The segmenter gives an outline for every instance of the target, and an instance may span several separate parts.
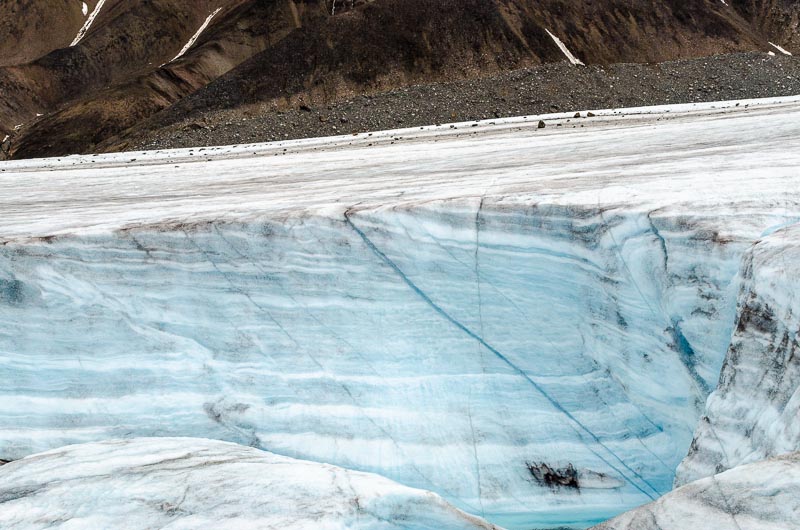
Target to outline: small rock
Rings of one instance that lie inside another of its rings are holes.
[[[546,123],[542,120],[541,119],[538,123],[538,128],[541,129],[545,128],[546,127]]]

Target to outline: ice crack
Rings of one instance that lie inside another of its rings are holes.
[[[524,371],[498,350],[485,341],[482,337],[453,317],[437,304],[406,275],[398,265],[375,245],[363,231],[352,222],[350,209],[344,213],[345,222],[362,240],[368,248],[397,274],[406,285],[441,317],[475,340],[498,358],[516,373],[523,378],[557,410],[569,420],[571,426],[579,436],[586,435],[612,457],[617,462],[653,492],[655,496],[638,484],[607,459],[590,448],[594,454],[635,488],[654,501],[661,493],[643,477],[626,463],[612,450],[587,426],[577,418],[539,384]]]

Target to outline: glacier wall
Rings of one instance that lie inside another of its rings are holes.
[[[787,216],[747,209],[703,216],[677,210],[640,210],[628,204],[597,207],[539,204],[527,197],[504,196],[440,201],[312,215],[302,213],[251,219],[245,222],[164,223],[100,233],[10,241],[0,248],[0,400],[0,459],[10,460],[71,443],[139,436],[191,436],[233,441],[289,456],[378,473],[409,486],[432,490],[466,511],[510,527],[590,524],[670,491],[676,466],[685,453],[708,392],[714,388],[735,318],[739,265],[746,250],[764,231],[786,222]],[[577,484],[555,484],[543,478],[542,465],[566,475],[573,468]]]
[[[679,468],[676,484],[680,485],[742,465],[800,449],[800,346],[798,336],[800,329],[800,225],[793,225],[768,234],[748,251],[742,266],[743,283],[738,302],[737,323],[725,360],[718,387],[709,399],[706,412],[699,423],[688,455]]]
[[[589,525],[669,491],[735,332],[746,343],[737,322],[737,296],[752,253],[756,299],[767,300],[791,339],[793,323],[767,273],[761,278],[751,246],[800,221],[800,98],[601,111],[590,119],[567,114],[546,116],[547,128],[539,129],[536,117],[272,144],[7,162],[0,166],[0,460],[10,460],[71,443],[144,436],[195,436],[242,443],[283,455],[382,475],[408,486],[433,491],[463,510],[510,528]],[[760,332],[760,345],[783,344]]]

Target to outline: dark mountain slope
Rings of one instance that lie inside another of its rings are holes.
[[[317,27],[305,26],[276,47],[263,52],[175,107],[173,114],[254,102],[304,100],[318,102],[355,91],[381,89],[406,83],[460,77],[565,59],[546,29],[561,37],[575,54],[588,63],[651,62],[761,48],[766,45],[741,17],[720,3],[702,0],[682,0],[671,7],[660,1],[629,2],[625,0],[579,3],[552,0],[537,2],[520,0],[382,0],[330,20]]]
[[[788,0],[740,0],[728,6],[717,0],[597,0],[589,3],[560,0],[334,0],[266,0],[107,0],[93,27],[78,46],[52,52],[32,63],[0,69],[0,88],[6,96],[0,103],[0,133],[9,133],[18,122],[26,125],[12,138],[11,151],[17,158],[85,152],[125,143],[125,139],[211,113],[243,106],[261,105],[266,112],[308,105],[328,104],[360,93],[374,93],[412,84],[467,79],[566,59],[551,33],[584,63],[655,62],[741,51],[768,51],[768,37],[794,9]],[[206,18],[219,7],[219,11],[184,57],[171,61]],[[789,29],[789,36],[774,39],[790,44],[797,31]]]
[[[98,0],[86,0],[87,15],[82,12],[83,0],[0,0],[0,13],[0,66],[5,66],[30,62],[56,49],[68,46],[75,37],[87,18],[90,11],[94,9]]]
[[[174,56],[205,18],[209,11],[212,0],[107,0],[83,39],[76,45],[55,50],[29,63],[0,68],[0,93],[4,94],[0,102],[0,133],[6,133],[17,124],[27,124],[39,113],[47,113],[69,102],[130,78],[143,70],[154,69]],[[28,49],[38,38],[33,33],[19,46]],[[242,0],[228,0],[229,5]],[[76,29],[69,39],[74,39],[77,34]]]
[[[730,0],[729,3],[734,7],[760,32],[769,40],[779,45],[785,49],[796,54],[800,54],[800,2],[796,0]]]
[[[43,118],[21,135],[15,143],[23,154],[35,155],[81,151],[133,125],[195,91],[253,55],[278,42],[297,28],[305,16],[305,10],[295,5],[293,10],[289,2],[274,0],[248,0],[215,17],[190,49],[177,60],[169,60],[179,52],[171,50],[169,59],[157,68],[143,69],[137,74],[111,87],[96,91]],[[57,135],[49,131],[63,131]]]

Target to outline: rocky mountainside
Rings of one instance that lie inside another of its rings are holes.
[[[314,0],[103,0],[96,2],[51,2],[33,9],[23,0],[11,0],[12,9],[18,16],[0,26],[0,92],[0,136],[10,135],[6,149],[18,158],[92,151],[133,127],[148,132],[187,118],[258,103],[264,113],[333,102],[349,97],[419,83],[475,77],[574,57],[583,63],[652,62],[747,50],[782,52],[768,44],[771,40],[789,52],[797,49],[797,10],[792,2],[771,0],[723,3],[715,0],[628,1],[618,0],[567,4],[561,0],[374,0],[370,1]],[[42,27],[56,27],[42,40]]]
[[[789,50],[799,51],[800,45],[800,3],[795,0],[728,0],[729,4],[739,11],[753,26],[773,43]]]

